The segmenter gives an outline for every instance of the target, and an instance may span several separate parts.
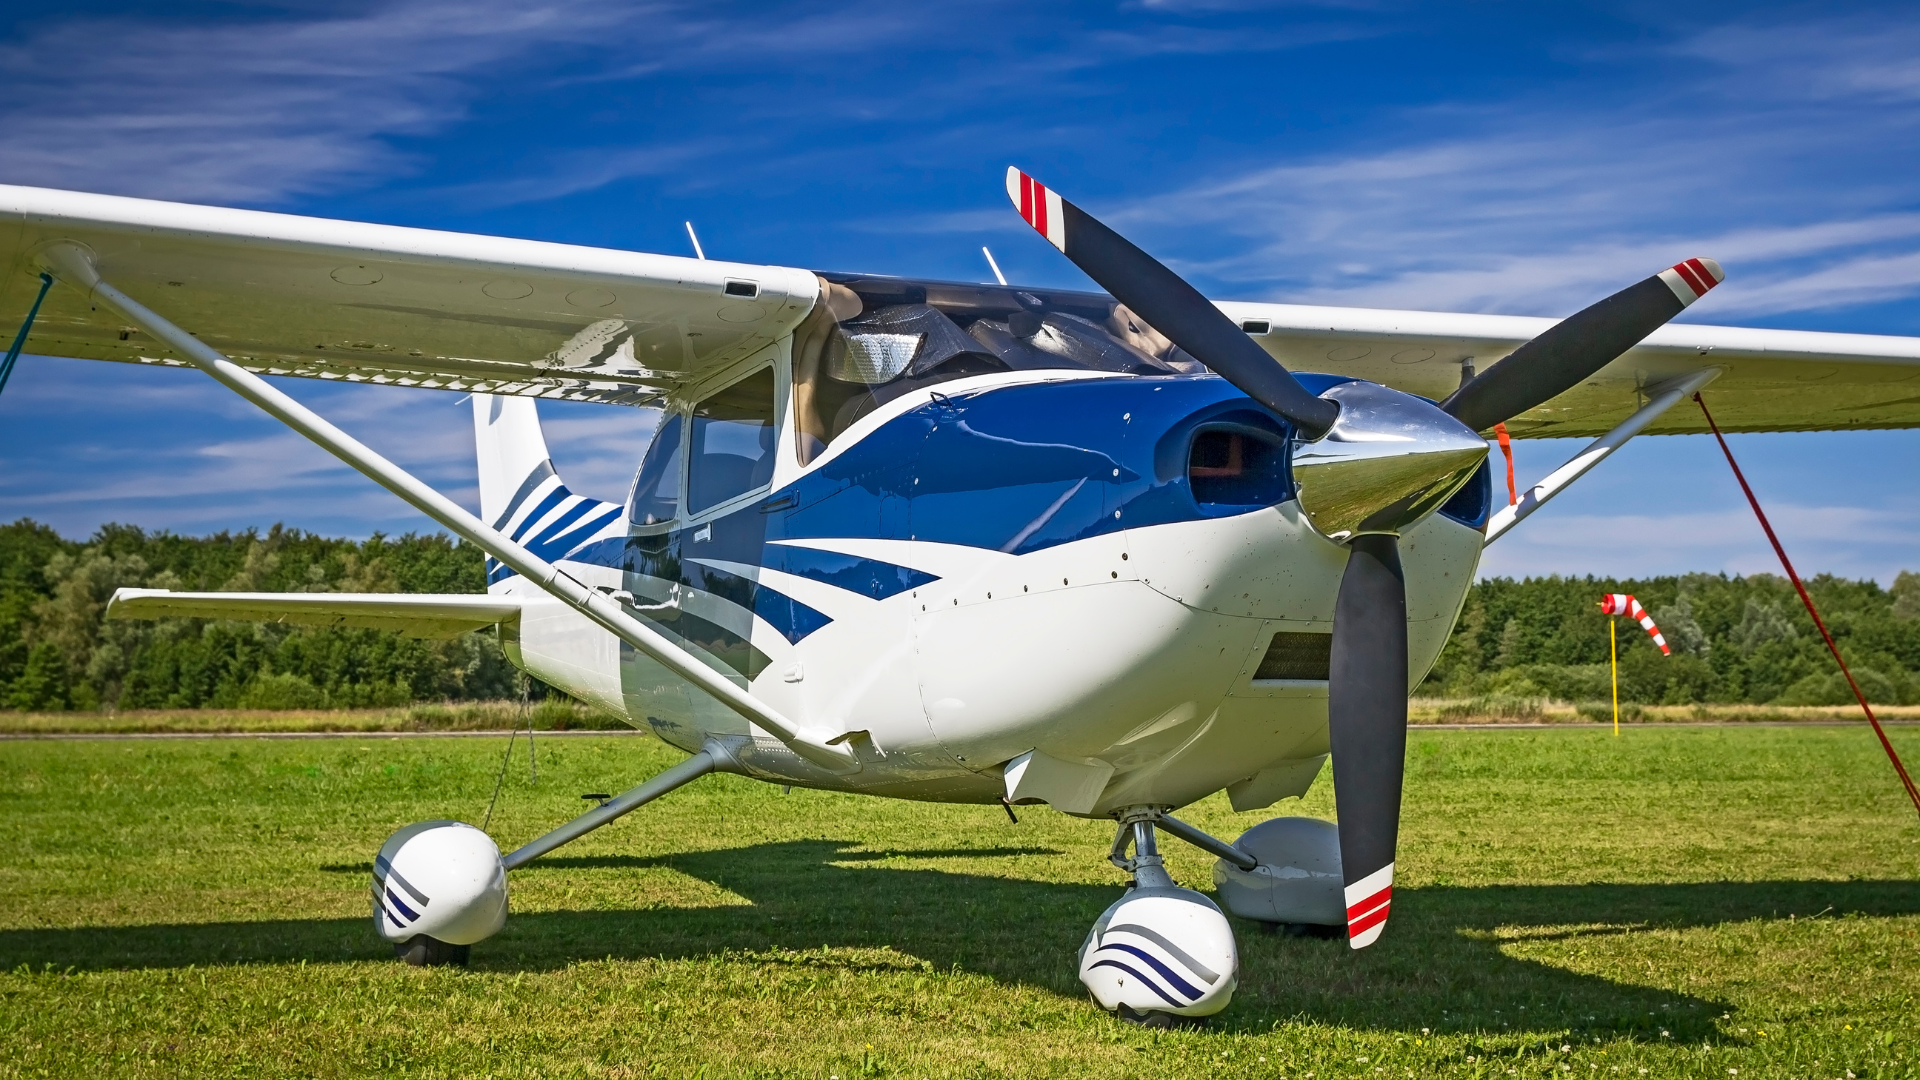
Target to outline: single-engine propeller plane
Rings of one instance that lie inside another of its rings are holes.
[[[488,554],[485,595],[246,594],[120,590],[108,616],[267,619],[445,635],[495,625],[514,664],[687,752],[685,761],[505,856],[482,830],[450,820],[413,824],[388,838],[374,862],[372,909],[376,929],[413,963],[459,962],[507,919],[508,872],[708,772],[903,799],[1049,807],[1118,824],[1111,858],[1132,877],[1081,947],[1079,975],[1102,1007],[1151,1022],[1214,1014],[1230,1001],[1239,969],[1232,928],[1214,901],[1171,880],[1157,851],[1163,833],[1216,854],[1216,896],[1239,917],[1343,931],[1356,950],[1380,939],[1391,907],[1409,692],[1438,657],[1487,545],[1637,433],[1705,430],[1678,402],[1713,381],[1716,413],[1732,431],[1920,426],[1920,339],[1666,324],[1724,280],[1712,259],[1687,258],[1563,320],[1209,301],[1165,266],[1029,175],[1009,168],[1006,192],[1023,219],[1106,293],[816,272],[20,187],[0,187],[12,265],[0,306],[32,321],[29,349],[41,354],[200,368]],[[479,513],[455,503],[289,397],[263,374],[366,382],[471,393],[479,467]],[[624,506],[573,493],[553,470],[535,407],[541,397],[662,410]],[[1593,444],[1510,506],[1494,506],[1485,433],[1501,423],[1520,436],[1598,436]],[[1227,842],[1179,821],[1177,810],[1222,789],[1241,812],[1304,794],[1331,755],[1338,822],[1280,816]]]

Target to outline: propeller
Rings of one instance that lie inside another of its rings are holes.
[[[1250,397],[1291,421],[1308,437],[1316,437],[1332,426],[1339,407],[1310,393],[1291,374],[1186,281],[1103,224],[1014,166],[1007,171],[1007,194],[1026,221],[1106,291],[1175,344]]]
[[[1397,532],[1435,510],[1470,477],[1488,452],[1476,433],[1550,399],[1601,369],[1725,278],[1717,262],[1691,258],[1565,319],[1461,387],[1439,407],[1375,384],[1355,381],[1316,397],[1187,282],[1109,228],[1015,167],[1007,171],[1007,193],[1023,219],[1100,285],[1176,345],[1252,398],[1292,422],[1300,434],[1292,464],[1301,507],[1318,531],[1350,548],[1335,605],[1329,674],[1329,728],[1350,947],[1363,949],[1381,936],[1389,913],[1404,769],[1409,671],[1405,589]]]
[[[1724,271],[1714,259],[1692,258],[1664,270],[1567,317],[1458,388],[1440,407],[1476,431],[1486,430],[1547,401],[1574,386],[1626,352],[1725,279]]]
[[[1361,949],[1376,940],[1384,930],[1389,911],[1403,780],[1409,687],[1405,588],[1395,535],[1365,533],[1351,541],[1349,559],[1336,597],[1329,671],[1329,731],[1350,948]]]

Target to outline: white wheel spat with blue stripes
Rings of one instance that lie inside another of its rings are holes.
[[[421,934],[452,945],[469,945],[491,936],[504,926],[508,907],[506,877],[498,847],[483,830],[456,821],[427,821],[401,828],[384,843],[373,864],[372,911],[377,931],[388,941],[405,942]]]
[[[1080,951],[1079,978],[1104,1009],[1194,1017],[1210,1016],[1226,1007],[1237,985],[1237,949],[1229,923],[1218,907],[1203,894],[1183,888],[1132,889],[1099,918]]]

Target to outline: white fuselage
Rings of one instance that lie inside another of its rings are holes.
[[[631,596],[633,609],[789,718],[820,730],[845,732],[866,764],[852,776],[831,775],[517,577],[492,586],[527,602],[509,645],[513,659],[544,680],[627,718],[690,753],[718,740],[742,772],[772,781],[917,799],[976,802],[1043,800],[1069,812],[1097,815],[1128,805],[1182,806],[1226,787],[1241,810],[1304,792],[1328,751],[1325,672],[1260,670],[1277,635],[1328,635],[1347,550],[1314,532],[1294,501],[1222,515],[1128,524],[1130,492],[1159,491],[1150,475],[1125,488],[1115,478],[1148,473],[1144,409],[1120,404],[1158,380],[1100,377],[1063,390],[1060,379],[1000,375],[900,398],[865,419],[845,446],[759,491],[744,510],[732,503],[663,532],[630,526],[626,549],[660,548],[660,557],[559,562],[586,585]],[[928,489],[957,487],[938,455],[941,425],[995,445],[1043,446],[983,431],[1007,429],[1008,401],[1052,386],[1040,414],[1059,409],[1064,393],[1082,394],[1086,412],[1127,409],[1110,445],[1075,450],[1098,458],[1113,491],[1082,513],[1081,536],[1033,546],[1033,534],[1090,487],[1058,472],[1062,443],[1047,443],[1051,485],[1001,476],[966,492],[962,526],[944,526]],[[1443,647],[1477,567],[1482,531],[1437,513],[1405,532],[1400,547],[1407,586],[1410,667],[1415,685]],[[809,493],[811,478],[929,409],[906,472],[885,483],[855,479],[880,495],[875,527],[780,530],[767,506],[829,505]],[[877,596],[795,571],[787,557],[797,553],[908,572],[915,585]],[[926,537],[921,529],[968,528],[1006,500],[1017,500],[1006,545]],[[827,620],[800,635],[737,590],[706,583],[721,578],[789,601]],[[1032,751],[1041,757],[1018,788],[1003,768]],[[1234,394],[1217,379],[1184,379],[1185,393]],[[717,633],[756,658],[728,662]],[[899,524],[887,519],[888,482],[900,491]],[[742,547],[738,525],[760,529]]]

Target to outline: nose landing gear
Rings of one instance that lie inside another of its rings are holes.
[[[1157,850],[1155,823],[1161,812],[1157,807],[1133,807],[1121,812],[1111,860],[1133,876],[1127,892],[1097,919],[1079,953],[1079,976],[1098,1004],[1126,1020],[1154,1028],[1197,1022],[1226,1008],[1237,985],[1237,948],[1228,922],[1217,906],[1203,894],[1179,887],[1165,870]]]

